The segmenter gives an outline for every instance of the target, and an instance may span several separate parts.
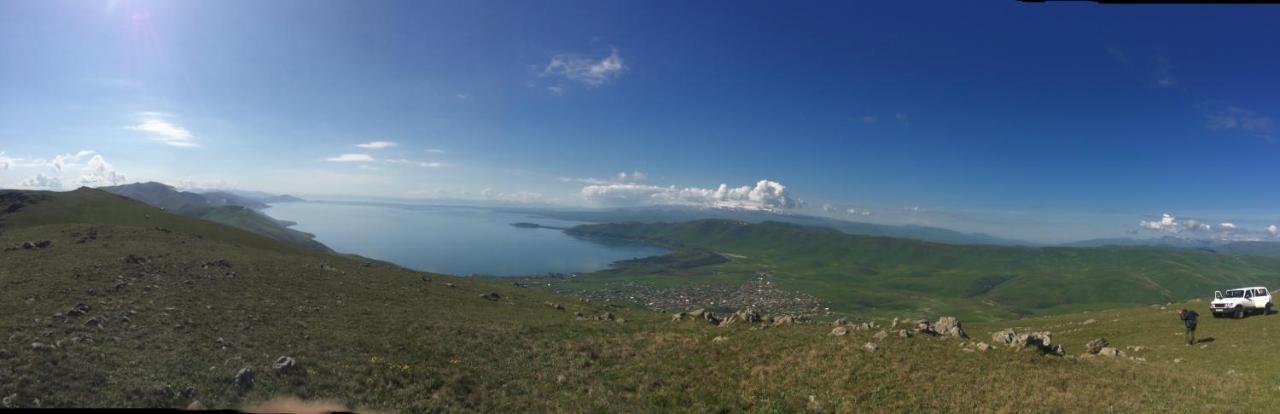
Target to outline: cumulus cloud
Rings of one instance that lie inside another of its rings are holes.
[[[2,152],[0,152],[0,171],[5,171],[10,169],[18,160],[7,156]]]
[[[24,188],[50,190],[60,190],[64,188],[61,180],[55,176],[48,176],[42,173],[41,173],[20,183],[20,186]]]
[[[1171,214],[1165,213],[1159,221],[1148,221],[1144,220],[1139,222],[1139,225],[1144,228],[1151,230],[1174,232],[1178,231],[1178,224],[1175,219]]]
[[[125,183],[127,179],[125,175],[120,173],[100,155],[95,155],[87,162],[86,173],[79,178],[79,185],[83,186],[94,187],[112,185],[119,185]]]
[[[852,215],[867,216],[871,215],[871,211],[859,210],[852,208],[850,208],[846,210],[847,214]]]
[[[49,161],[49,165],[57,172],[62,172],[67,167],[75,164],[85,157],[93,154],[96,152],[89,150],[82,150],[73,154],[63,154],[57,155]]]
[[[1273,140],[1276,129],[1276,120],[1271,117],[1259,115],[1253,111],[1229,105],[1227,108],[1206,114],[1206,128],[1220,130],[1236,130],[1268,140]]]
[[[1275,236],[1280,235],[1280,227],[1277,227],[1277,225],[1273,224],[1271,225],[1270,225],[1266,228],[1266,232],[1270,234],[1271,236]]]
[[[367,143],[357,144],[356,147],[368,149],[382,149],[394,147],[398,146],[397,142],[387,141],[373,141]]]
[[[167,145],[178,147],[196,147],[197,145],[191,132],[184,128],[173,123],[163,118],[167,115],[154,112],[144,112],[139,114],[141,118],[138,124],[128,127],[129,129],[146,133],[152,136],[153,139]]]
[[[1221,229],[1228,232],[1233,231],[1237,229],[1237,226],[1234,224],[1229,222],[1219,223],[1220,230]]]
[[[627,183],[589,185],[582,188],[581,196],[588,201],[596,204],[612,206],[661,205],[683,205],[722,208],[730,208],[772,211],[797,207],[799,203],[786,195],[784,185],[770,180],[761,180],[753,186],[730,187],[724,183],[716,188],[678,188],[674,186],[664,187],[643,184]]]
[[[621,76],[627,69],[616,48],[613,48],[608,56],[601,58],[596,58],[574,54],[560,54],[553,56],[542,72],[542,76],[560,76],[583,84],[589,87],[597,87]],[[548,87],[548,91],[559,94],[551,88],[559,87]],[[559,93],[563,93],[562,88]]]
[[[324,159],[327,161],[334,162],[372,162],[376,160],[369,154],[352,153],[345,154],[342,154],[338,156]]]

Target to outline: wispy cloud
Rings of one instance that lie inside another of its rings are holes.
[[[1156,56],[1156,62],[1155,83],[1158,87],[1165,88],[1171,88],[1177,86],[1177,82],[1172,73],[1173,73],[1174,68],[1168,59],[1162,56]]]
[[[1269,141],[1273,141],[1276,130],[1276,122],[1275,118],[1259,115],[1252,111],[1233,106],[1229,106],[1224,109],[1206,114],[1206,128],[1220,130],[1238,130]]]
[[[581,83],[589,87],[597,87],[617,78],[627,71],[628,69],[616,48],[612,48],[608,56],[601,58],[596,58],[575,54],[560,54],[553,56],[542,72],[542,76],[558,76]],[[554,91],[548,86],[549,91]]]
[[[435,154],[444,154],[446,151],[442,149],[434,148],[430,148],[432,149],[426,149],[425,152]]]
[[[445,165],[439,162],[421,162],[418,164],[420,167],[429,168],[440,168],[444,166]]]
[[[398,146],[397,142],[387,141],[373,141],[367,143],[357,144],[356,147],[368,149],[382,149],[394,147]]]
[[[559,177],[558,180],[562,182],[569,182],[595,185],[617,183],[631,183],[643,181],[648,178],[647,174],[637,170],[630,172],[620,172],[611,177],[606,179],[590,177]]]
[[[143,112],[138,114],[141,118],[138,124],[128,127],[129,129],[146,133],[152,136],[153,139],[170,146],[189,148],[198,146],[194,139],[193,134],[188,130],[165,119],[168,115],[163,113],[155,112]]]
[[[1107,48],[1106,52],[1120,63],[1126,67],[1131,67],[1133,66],[1131,61],[1125,53],[1121,50],[1117,48]]]
[[[564,88],[560,86],[549,86],[545,88],[551,95],[556,96],[563,96],[565,92]]]
[[[352,153],[345,154],[342,154],[335,157],[327,158],[324,160],[332,162],[372,162],[376,160],[369,154]]]
[[[385,159],[384,162],[392,164],[406,164],[411,163],[411,161],[407,159]]]

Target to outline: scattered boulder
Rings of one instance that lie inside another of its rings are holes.
[[[990,345],[984,342],[979,342],[974,346],[977,351],[982,352],[986,352],[990,349]]]
[[[273,364],[273,368],[278,372],[287,373],[292,371],[296,368],[297,364],[296,360],[294,358],[287,356],[281,356],[275,360]]]
[[[873,335],[874,339],[878,340],[882,340],[888,337],[888,332],[884,330],[882,330]]]
[[[480,295],[481,298],[492,301],[496,301],[502,298],[501,297],[500,295],[494,292],[490,292]]]
[[[65,313],[68,316],[80,316],[88,313],[92,309],[89,305],[82,303],[78,303]]]
[[[712,342],[716,343],[720,343],[725,342],[729,340],[729,338],[724,336],[717,336],[713,338]]]
[[[931,322],[925,319],[921,319],[916,321],[916,326],[914,329],[915,333],[920,334],[936,335],[937,333],[934,329]]]
[[[200,401],[196,400],[188,405],[184,410],[191,411],[202,411],[207,409]]]
[[[1012,329],[1005,330],[993,333],[992,338],[993,342],[997,344],[1004,344],[1011,348],[1015,348],[1019,350],[1026,349],[1034,349],[1046,354],[1065,355],[1065,349],[1059,344],[1053,344],[1050,331],[1038,332],[1017,333]]]
[[[913,336],[913,335],[912,331],[904,329],[900,329],[902,330],[898,330],[898,336],[904,338],[909,338]]]
[[[709,313],[704,309],[700,308],[689,312],[688,313],[689,316],[695,318],[700,318],[704,317],[704,313]]]
[[[878,347],[878,345],[874,343],[870,342],[866,342],[862,347],[865,351],[869,352],[873,352],[877,351]]]
[[[834,336],[845,336],[849,334],[849,329],[843,326],[836,326],[830,333],[829,335]]]
[[[846,317],[842,317],[840,318],[839,318],[833,322],[833,325],[838,326],[845,325],[849,323],[849,322]]]
[[[453,283],[445,283],[445,286],[450,288],[454,288],[457,286]]]
[[[1097,320],[1095,319],[1089,319],[1080,323],[1082,324],[1080,325],[1088,325],[1092,324],[1097,323]]]
[[[752,309],[743,309],[732,314],[721,324],[729,324],[734,322],[755,323],[761,322],[761,317],[759,313]]]
[[[673,313],[672,320],[673,322],[677,322],[682,321],[690,317],[688,313],[684,312],[678,312],[674,314]]]
[[[1104,347],[1099,350],[1098,355],[1103,356],[1110,357],[1123,356],[1123,353],[1116,348],[1112,347]]]
[[[134,254],[129,254],[124,260],[126,264],[138,265],[148,263],[149,259],[145,257],[138,256],[132,255]]]
[[[969,338],[962,328],[961,322],[953,317],[948,316],[946,317],[941,317],[938,321],[933,324],[932,329],[937,335],[949,337]]]
[[[321,263],[319,267],[320,267],[321,270],[328,271],[335,271],[338,269],[337,268],[333,266],[326,263]]]
[[[88,327],[102,329],[103,327],[102,322],[98,317],[94,317],[87,320],[84,324],[84,326]]]
[[[31,345],[31,349],[39,351],[47,351],[55,349],[54,345],[47,344],[40,342],[33,342]]]
[[[235,383],[240,390],[247,391],[253,388],[255,373],[253,369],[249,367],[245,367],[238,371],[235,376]]]
[[[1085,351],[1090,354],[1099,354],[1101,350],[1109,346],[1109,343],[1103,338],[1097,338],[1090,341],[1085,345]]]
[[[783,316],[779,317],[774,320],[773,325],[777,326],[794,324],[798,322],[794,316],[788,315]]]
[[[18,396],[19,395],[15,393],[7,396],[0,400],[0,405],[4,408],[16,408]]]

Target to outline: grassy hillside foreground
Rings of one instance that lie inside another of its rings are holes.
[[[497,282],[425,274],[353,258],[299,250],[237,229],[177,216],[93,189],[68,193],[0,192],[0,247],[0,279],[0,396],[9,407],[185,407],[195,401],[212,408],[233,408],[279,396],[334,400],[351,407],[383,411],[586,412],[767,412],[812,410],[822,412],[1200,412],[1219,409],[1263,413],[1280,401],[1280,359],[1267,357],[1273,341],[1280,340],[1280,316],[1203,321],[1201,331],[1214,340],[1192,348],[1180,344],[1182,330],[1171,309],[1144,307],[965,326],[974,341],[989,341],[990,332],[1010,327],[1051,330],[1068,351],[1068,358],[998,348],[979,353],[962,340],[920,336],[873,339],[874,330],[830,337],[830,322],[772,327],[741,323],[719,328],[698,321],[672,322],[669,315],[636,309],[610,308]],[[1128,357],[1076,358],[1087,340],[1103,335],[1118,347],[1143,346]],[[297,365],[279,371],[272,366],[280,356],[293,357]],[[237,384],[238,371],[253,369],[253,380]],[[625,322],[594,319],[608,312]],[[863,349],[868,341],[879,345],[875,352]]]

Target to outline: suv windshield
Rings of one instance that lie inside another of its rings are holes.
[[[1244,297],[1245,290],[1229,290],[1224,293],[1224,297],[1227,298],[1237,298]]]

